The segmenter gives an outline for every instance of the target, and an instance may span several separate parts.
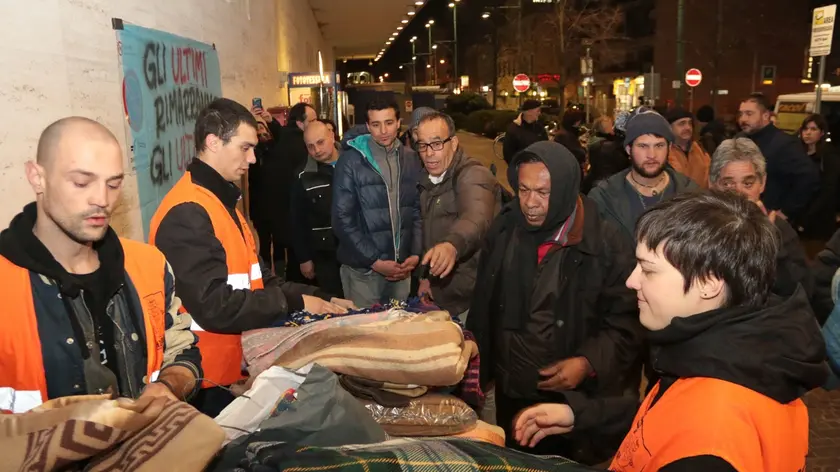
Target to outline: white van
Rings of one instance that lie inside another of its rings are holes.
[[[791,134],[796,134],[807,116],[813,113],[816,96],[812,91],[808,93],[790,94],[780,95],[777,99],[775,110],[777,117],[777,127]],[[830,91],[822,93],[821,106],[821,113],[826,119],[829,125],[831,135],[840,136],[840,87],[832,87]]]

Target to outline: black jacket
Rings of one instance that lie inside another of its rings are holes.
[[[124,268],[124,252],[117,234],[109,228],[104,238],[94,244],[100,259],[99,285],[91,287],[78,276],[67,272],[33,233],[37,213],[36,204],[32,203],[13,219],[9,227],[0,234],[0,254],[14,264],[29,270],[39,335],[41,348],[49,398],[102,393],[111,385],[118,385],[120,396],[135,397],[140,396],[147,371],[146,332],[143,312],[139,296]],[[167,361],[161,370],[174,366],[184,367],[192,371],[196,378],[202,378],[201,356],[196,346],[197,338],[190,330],[191,317],[177,312],[181,305],[175,290],[175,282],[170,267],[165,267],[164,274],[166,307],[164,356]],[[90,350],[86,347],[87,341],[102,348],[103,358],[100,349]],[[90,292],[96,293],[97,303],[91,303]],[[201,385],[197,382],[195,388],[187,397],[192,396]],[[105,372],[99,367],[100,363],[108,368]],[[112,351],[117,358],[108,359]]]
[[[787,299],[773,295],[762,309],[753,309],[741,307],[723,308],[685,318],[676,318],[663,330],[648,333],[652,348],[653,367],[661,375],[660,388],[655,401],[666,395],[668,388],[681,378],[704,377],[719,379],[746,387],[781,403],[787,403],[803,397],[808,391],[823,385],[828,374],[824,341],[809,305],[805,291],[800,289]],[[582,433],[592,429],[602,433],[628,431],[639,405],[637,398],[624,397],[589,399],[575,391],[565,395],[575,414],[575,430]],[[693,468],[698,460],[711,461],[710,471],[735,470],[722,459],[713,460],[708,456],[678,460],[662,470],[701,470]]]
[[[721,142],[729,137],[724,123],[717,119],[705,124],[700,131],[699,136],[699,142],[705,151],[711,156],[712,156]]]
[[[768,210],[780,210],[789,218],[794,220],[803,214],[812,200],[820,190],[820,178],[818,169],[808,157],[798,139],[769,124],[760,130],[747,136],[757,144],[766,160],[767,168],[766,186],[762,197],[762,201]]]
[[[582,193],[587,194],[600,182],[626,169],[630,166],[630,159],[624,148],[621,136],[610,135],[590,145],[588,149],[590,166],[589,171],[583,181],[581,188]]]
[[[251,166],[249,174],[254,172],[253,181],[259,185],[259,190],[249,192],[252,200],[251,208],[256,208],[257,212],[250,217],[255,220],[265,220],[279,222],[283,225],[289,221],[290,198],[289,190],[297,177],[297,171],[305,164],[308,154],[301,129],[294,122],[286,126],[281,126],[275,119],[267,125],[274,139],[268,143],[260,143],[255,151],[258,161],[257,166]],[[280,239],[289,239],[289,234],[280,234]]]
[[[809,156],[814,164],[819,170],[821,182],[819,192],[811,202],[804,214],[797,221],[798,225],[804,227],[804,233],[807,237],[822,240],[829,239],[836,229],[836,215],[838,191],[838,185],[840,181],[840,154],[831,143],[823,143],[818,146],[816,154]]]
[[[531,304],[533,308],[527,326],[521,331],[505,331],[501,326],[500,286],[505,276],[516,276],[505,269],[510,265],[508,248],[516,246],[516,232],[509,225],[506,213],[520,210],[517,201],[506,206],[491,227],[483,243],[474,295],[466,328],[474,333],[482,356],[481,371],[481,384],[485,386],[495,379],[495,386],[508,397],[535,400],[547,398],[537,388],[539,370],[565,358],[580,356],[587,357],[597,376],[583,385],[590,391],[620,391],[623,378],[638,355],[642,340],[635,294],[624,285],[635,264],[633,249],[615,226],[599,217],[595,203],[584,196],[583,201],[583,235],[578,245],[553,247],[538,266]]]
[[[510,164],[512,157],[535,142],[548,140],[548,136],[543,123],[539,120],[533,123],[528,123],[523,121],[521,115],[509,125],[505,134],[503,146],[503,157],[506,162]]]
[[[796,289],[797,285],[801,285],[809,297],[814,293],[814,278],[803,247],[798,234],[788,222],[781,218],[776,218],[775,225],[779,230],[781,238],[781,245],[777,257],[777,273],[773,288],[773,293],[785,297],[792,295]]]
[[[310,286],[285,282],[276,276],[260,261],[264,286],[263,290],[233,289],[227,282],[228,272],[224,248],[215,235],[209,214],[198,203],[181,203],[171,209],[161,221],[155,239],[155,244],[167,257],[174,271],[177,289],[186,308],[203,328],[210,332],[233,334],[253,329],[266,328],[285,318],[288,314],[303,308],[302,295],[316,295],[328,300],[331,296]],[[241,196],[239,189],[234,185],[226,181],[213,169],[196,158],[188,167],[194,183],[208,189],[222,202],[241,229],[243,224],[236,215],[235,208]]]
[[[332,227],[331,214],[333,196],[332,185],[334,166],[329,164],[322,164],[309,157],[305,165],[299,169],[298,176],[291,188],[291,205],[290,212],[291,220],[292,246],[297,260],[303,262],[312,261],[315,252],[336,254],[337,245]]]

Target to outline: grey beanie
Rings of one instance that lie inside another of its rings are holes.
[[[650,111],[634,116],[627,122],[624,143],[625,146],[630,145],[638,137],[649,134],[660,136],[666,139],[667,143],[673,143],[675,139],[670,125],[660,114]]]
[[[410,124],[408,128],[411,131],[415,130],[419,125],[422,119],[433,114],[437,113],[437,111],[429,107],[419,107],[414,109],[411,116],[411,120]]]

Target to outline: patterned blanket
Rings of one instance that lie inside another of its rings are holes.
[[[255,375],[274,364],[294,370],[310,363],[317,363],[337,373],[385,382],[426,386],[449,386],[459,384],[470,360],[478,351],[474,341],[465,342],[462,330],[443,310],[424,314],[413,314],[396,309],[388,312],[329,319],[296,328],[272,328],[243,334],[243,349],[250,374]]]
[[[447,438],[443,439],[396,439],[377,444],[326,448],[310,447],[301,448],[286,444],[265,442],[248,444],[239,451],[239,462],[237,466],[228,463],[209,470],[218,471],[254,472],[259,471],[314,472],[436,472],[441,471],[458,472],[477,471],[540,472],[544,471],[571,472],[597,470],[582,466],[560,457],[538,457],[478,441],[463,439]]]
[[[52,400],[24,414],[0,415],[0,449],[3,453],[0,471],[52,471],[56,470],[115,471],[127,472],[136,471],[158,472],[163,470],[202,471],[221,447],[224,433],[209,417],[203,415],[187,404],[160,398],[146,398],[135,401],[128,399],[111,400],[104,396],[77,396]]]

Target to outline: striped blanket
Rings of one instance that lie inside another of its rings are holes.
[[[538,457],[483,442],[464,439],[447,438],[443,439],[397,439],[375,444],[324,448],[314,447],[297,447],[293,445],[267,442],[253,442],[237,451],[224,451],[224,459],[216,463],[211,471],[233,470],[237,472],[258,471],[315,472],[440,472],[494,471],[517,472],[574,472],[597,470],[582,466],[560,457]]]
[[[444,311],[416,314],[396,310],[386,312],[329,319],[294,328],[272,328],[247,332],[243,336],[243,352],[251,375],[256,375],[273,365],[296,369],[310,363],[317,363],[337,373],[386,382],[427,386],[449,386],[458,384],[462,379],[470,359],[478,352],[474,342],[465,342],[461,328]]]

